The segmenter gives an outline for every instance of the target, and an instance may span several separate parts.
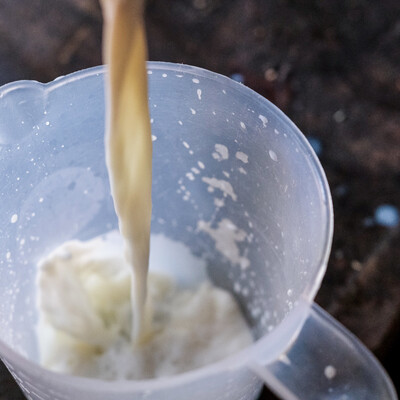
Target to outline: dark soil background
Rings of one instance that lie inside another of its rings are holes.
[[[400,204],[400,2],[396,0],[338,0],[332,1],[308,0],[148,0],[147,21],[150,59],[192,64],[234,77],[272,101],[288,115],[311,141],[318,153],[331,187],[335,212],[335,230],[333,247],[327,273],[316,301],[352,331],[379,357],[400,391],[400,227],[397,221]],[[33,79],[45,82],[67,73],[101,63],[101,16],[97,0],[0,0],[0,84],[20,79]],[[0,400],[22,399],[15,384],[3,368],[0,373]],[[385,222],[379,215],[382,205],[390,205],[393,217]],[[274,398],[265,390],[261,399]]]

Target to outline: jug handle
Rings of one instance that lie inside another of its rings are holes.
[[[315,400],[326,399],[349,400],[397,400],[397,396],[392,383],[386,372],[373,355],[357,338],[327,313],[314,303],[309,309],[309,313],[302,328],[285,353],[271,362],[265,364],[260,360],[249,361],[248,368],[261,378],[270,389],[279,397],[285,400]]]

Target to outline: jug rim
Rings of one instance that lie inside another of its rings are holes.
[[[265,349],[267,342],[271,342],[272,336],[279,336],[284,321],[297,313],[295,328],[292,337],[301,329],[302,323],[306,318],[309,309],[319,288],[326,270],[333,236],[333,207],[329,187],[326,176],[317,156],[306,138],[296,125],[277,107],[271,102],[250,88],[223,75],[202,68],[189,65],[165,62],[149,61],[147,65],[148,70],[155,70],[172,71],[177,74],[182,73],[189,73],[195,76],[219,81],[226,84],[245,95],[267,105],[270,110],[274,112],[276,116],[292,129],[296,136],[298,144],[309,158],[316,174],[322,197],[325,204],[326,219],[325,236],[318,263],[319,267],[300,297],[299,302],[275,328],[272,332],[266,334],[245,348],[223,359],[191,371],[168,377],[128,381],[108,381],[92,378],[64,375],[51,371],[24,357],[12,349],[0,339],[0,351],[9,362],[21,367],[30,365],[30,369],[39,376],[47,375],[49,379],[55,381],[60,380],[64,383],[76,387],[87,387],[91,386],[90,390],[126,393],[133,390],[154,390],[184,384],[222,371],[246,366],[246,361],[255,356],[261,349]],[[42,89],[44,94],[75,81],[95,76],[100,76],[106,74],[106,66],[101,65],[77,71],[60,77],[48,83],[42,83],[32,80],[22,80],[6,84],[0,87],[0,99],[9,92],[18,89],[33,87]],[[284,349],[280,348],[278,354]]]

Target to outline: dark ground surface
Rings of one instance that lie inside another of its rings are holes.
[[[228,75],[240,72],[246,84],[272,101],[286,113],[308,137],[318,141],[321,147],[320,157],[331,187],[335,212],[335,230],[333,247],[327,273],[316,301],[359,337],[382,361],[400,390],[400,227],[381,227],[374,218],[375,209],[384,203],[400,207],[400,1],[335,0],[330,2],[298,0],[150,0],[148,4],[147,21],[150,59],[188,63]],[[0,0],[0,84],[20,79],[34,79],[46,82],[60,75],[101,63],[101,17],[96,0]],[[18,389],[6,372],[1,370],[0,399],[19,399]],[[273,398],[266,391],[261,398]]]

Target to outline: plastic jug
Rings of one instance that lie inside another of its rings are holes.
[[[0,355],[28,399],[76,400],[193,399],[256,399],[264,382],[283,399],[358,399],[397,399],[389,378],[371,353],[351,334],[312,302],[325,272],[332,238],[333,222],[331,199],[326,178],[317,158],[305,138],[292,122],[271,103],[246,87],[223,76],[194,67],[164,63],[148,63],[149,99],[154,143],[152,232],[162,234],[189,247],[192,253],[206,261],[210,280],[234,293],[251,328],[255,341],[251,346],[228,358],[200,369],[169,378],[141,381],[110,382],[58,374],[44,369],[37,364],[35,284],[36,264],[39,258],[64,241],[72,238],[87,239],[117,228],[104,157],[104,67],[93,68],[62,77],[48,84],[26,81],[11,83],[0,89],[0,221]],[[164,256],[179,259],[179,253]]]

